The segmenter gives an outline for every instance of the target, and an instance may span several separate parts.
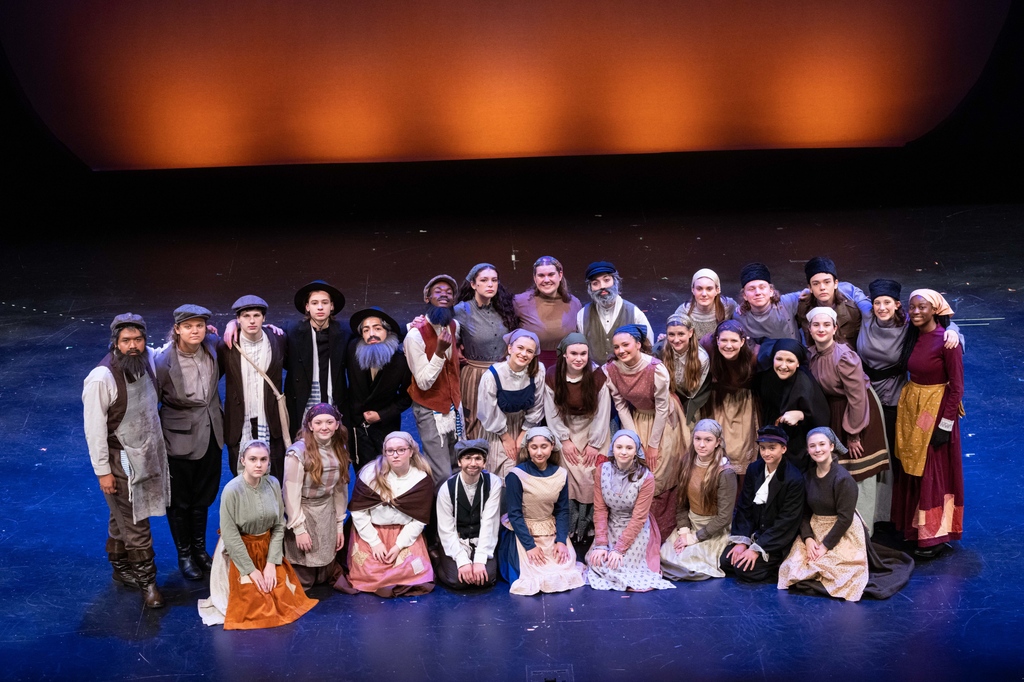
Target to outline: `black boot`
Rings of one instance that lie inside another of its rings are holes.
[[[145,607],[154,609],[161,608],[165,605],[164,599],[156,585],[156,568],[154,560],[154,553],[152,549],[143,550],[129,550],[127,554],[136,582],[143,594]]]
[[[174,508],[168,508],[167,513],[168,524],[177,550],[179,569],[185,579],[194,581],[201,580],[203,576],[202,572],[194,562],[191,555],[192,545],[190,525],[187,511]]]
[[[206,539],[208,508],[193,508],[189,510],[191,523],[191,556],[195,564],[208,574],[212,570],[213,560],[206,550]]]
[[[129,562],[126,548],[123,541],[108,537],[106,545],[106,550],[108,554],[108,559],[112,566],[113,570],[112,580],[130,588],[138,588],[131,566]]]

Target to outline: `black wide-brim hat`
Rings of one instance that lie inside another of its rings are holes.
[[[362,322],[369,317],[377,317],[384,321],[398,337],[400,341],[405,339],[406,329],[404,325],[400,325],[390,316],[378,307],[371,307],[353,313],[349,321],[352,333],[357,337],[361,338],[361,334],[359,328]]]
[[[334,306],[334,314],[336,314],[345,306],[345,297],[339,290],[322,280],[314,280],[297,291],[295,295],[294,301],[296,309],[303,315],[306,313],[306,305],[308,301],[309,294],[315,291],[324,291],[328,293]]]

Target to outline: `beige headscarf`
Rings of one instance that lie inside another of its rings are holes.
[[[908,300],[918,296],[929,302],[935,310],[935,315],[942,315],[953,316],[954,312],[951,308],[948,303],[940,293],[931,289],[917,289],[912,292]]]

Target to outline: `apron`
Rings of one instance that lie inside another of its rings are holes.
[[[147,374],[131,383],[126,382],[127,404],[125,415],[114,433],[122,447],[122,464],[125,457],[129,466],[124,468],[129,481],[129,499],[132,504],[134,524],[151,516],[164,516],[170,503],[170,477],[168,472],[167,453],[157,409],[158,400],[152,379]]]

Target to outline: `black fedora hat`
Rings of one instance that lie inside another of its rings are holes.
[[[302,314],[306,314],[306,306],[310,293],[317,291],[324,291],[328,293],[334,306],[334,314],[336,314],[345,306],[345,297],[339,290],[322,280],[315,280],[301,288],[296,292],[294,300],[296,309]]]
[[[360,326],[364,320],[370,317],[375,317],[379,318],[389,326],[391,331],[395,333],[400,340],[404,340],[406,329],[404,325],[400,325],[391,317],[378,307],[374,306],[353,313],[349,321],[352,333],[357,337],[361,337]]]

